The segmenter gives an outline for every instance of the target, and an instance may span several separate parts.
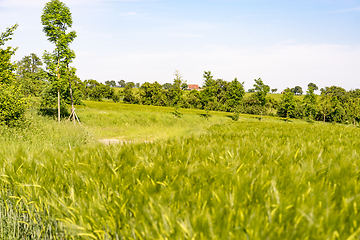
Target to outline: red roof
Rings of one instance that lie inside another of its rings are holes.
[[[193,90],[194,89],[199,90],[199,86],[196,84],[188,84],[188,88],[189,90]]]

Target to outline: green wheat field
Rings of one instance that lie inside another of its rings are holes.
[[[49,118],[39,116],[34,109],[27,113],[28,127],[21,130],[0,127],[0,180],[1,192],[0,215],[0,239],[346,239],[360,239],[360,162],[359,153],[360,146],[359,129],[346,125],[314,123],[298,120],[287,121],[274,117],[264,117],[261,123],[258,116],[240,115],[239,122],[232,121],[230,113],[210,112],[211,117],[205,117],[205,110],[180,109],[181,117],[175,119],[172,108],[85,101],[86,105],[76,110],[81,122],[81,126],[64,121],[60,124]],[[115,144],[105,144],[99,141],[106,139],[117,140]]]

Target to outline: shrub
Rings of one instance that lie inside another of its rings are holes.
[[[20,121],[24,119],[24,114],[26,107],[26,99],[22,97],[20,93],[19,94],[19,90],[14,87],[0,84],[0,123],[2,123],[6,125],[11,126],[17,125],[19,120],[21,120]]]

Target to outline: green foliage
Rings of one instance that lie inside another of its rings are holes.
[[[122,88],[123,88],[127,85],[126,84],[125,80],[122,80],[118,81],[119,86]]]
[[[261,111],[261,121],[264,109],[265,106],[268,101],[268,98],[265,96],[270,92],[270,88],[269,86],[264,84],[261,78],[257,79],[254,79],[255,83],[253,86],[254,86],[255,93],[254,98],[259,101],[260,105],[262,106]]]
[[[42,62],[40,58],[33,53],[28,56],[23,57],[23,59],[16,63],[17,67],[16,71],[17,75],[17,80],[16,78],[17,85],[19,85],[22,93],[26,96],[32,96],[39,97],[46,84],[45,80],[46,78],[46,72],[39,66],[42,66]]]
[[[253,80],[255,81],[254,87],[255,93],[254,97],[259,101],[262,106],[266,106],[264,105],[268,102],[267,101],[266,95],[270,92],[270,88],[269,86],[264,84],[261,78]]]
[[[280,100],[278,115],[284,117],[288,118],[287,119],[292,116],[293,116],[296,106],[296,101],[295,103],[294,95],[291,91],[291,89],[287,88],[286,90],[285,88],[283,95],[282,93],[281,102]]]
[[[107,99],[111,99],[115,102],[117,102],[120,100],[120,96],[114,92],[116,91],[108,85],[103,84],[96,81],[97,80],[90,79],[84,81],[85,89],[84,87],[84,92],[85,98],[89,98],[89,99],[97,101],[101,101],[105,98]]]
[[[7,47],[6,49],[0,48],[0,84],[11,84],[13,83],[15,79],[14,72],[16,68],[16,67],[11,61],[11,56],[15,54],[16,49],[15,49],[11,47]],[[12,39],[12,37],[11,37],[14,33],[18,26],[16,23],[15,25],[9,28],[7,28],[5,32],[1,33],[0,38],[0,47],[4,45],[8,41]]]
[[[43,13],[41,17],[41,21],[43,25],[43,31],[48,38],[48,40],[56,45],[56,50],[60,58],[65,56],[59,54],[66,52],[67,45],[73,41],[76,37],[76,31],[71,31],[66,33],[67,29],[72,27],[73,22],[70,10],[64,3],[58,0],[52,0],[46,4],[43,10]]]
[[[41,21],[43,26],[43,31],[48,38],[48,41],[55,44],[55,48],[52,54],[47,54],[45,51],[44,58],[48,58],[46,62],[50,71],[48,74],[53,76],[50,79],[52,80],[51,84],[55,85],[58,89],[58,99],[60,96],[59,92],[65,80],[64,75],[65,71],[69,77],[70,73],[69,65],[75,57],[74,51],[69,48],[69,44],[73,42],[77,35],[75,31],[67,32],[68,28],[71,28],[73,23],[71,13],[68,7],[62,2],[58,0],[52,0],[46,4],[41,17]],[[71,82],[70,76],[68,79],[71,104],[73,107],[73,100]],[[60,106],[58,106],[58,121],[60,121]],[[58,78],[55,78],[55,73]],[[55,70],[55,64],[56,66],[56,73]],[[58,100],[59,104],[60,100]]]
[[[300,86],[296,86],[293,88],[291,88],[291,92],[295,95],[302,95],[303,93],[303,91],[301,87]]]
[[[323,120],[325,124],[326,121],[326,117],[334,111],[333,104],[332,105],[331,97],[328,95],[323,95],[320,99],[319,104],[317,105],[319,113],[321,113],[323,116]]]
[[[356,121],[358,121],[360,117],[360,99],[358,98],[354,98],[350,100],[345,104],[345,110],[347,113],[347,114],[353,121],[354,126],[356,126]]]
[[[175,105],[173,114],[175,118],[180,118],[182,114],[181,112],[180,114],[179,108],[180,107],[176,106]]]
[[[315,87],[314,86],[314,85],[309,84],[308,91],[307,89],[307,94],[305,95],[303,100],[305,109],[305,115],[310,117],[308,118],[311,120],[316,116],[317,112],[316,113],[317,103],[317,95],[314,94]]]
[[[142,84],[141,89],[142,91],[140,92],[141,100],[141,104],[148,105],[162,106],[166,106],[167,104],[167,99],[165,95],[163,94],[162,89],[162,85],[157,82],[152,83],[144,82],[146,83]]]
[[[69,115],[68,106],[71,106],[71,98],[69,85],[68,81],[70,80],[72,87],[72,91],[73,103],[76,105],[83,105],[82,99],[86,93],[85,89],[85,85],[76,75],[76,69],[71,67],[69,72],[66,68],[61,68],[62,73],[60,78],[58,82],[56,75],[53,75],[51,68],[56,71],[56,64],[51,64],[55,62],[47,62],[54,59],[53,56],[55,56],[50,54],[46,55],[45,53],[44,58],[44,62],[46,63],[46,67],[48,71],[46,75],[49,83],[54,80],[53,84],[46,84],[46,86],[43,90],[41,94],[40,108],[39,110],[40,114],[55,117],[57,114],[58,102],[58,91],[60,94],[60,116],[65,117]]]
[[[315,91],[318,90],[318,86],[314,83],[309,83],[308,85],[308,89],[312,88],[314,92]]]
[[[163,89],[168,90],[172,88],[172,84],[170,83],[166,83],[162,85]]]
[[[245,94],[245,91],[243,85],[245,83],[241,83],[235,78],[230,84],[228,90],[227,92],[226,90],[226,103],[228,107],[232,109],[236,109],[241,103]]]
[[[105,80],[105,85],[109,86],[110,87],[116,87],[116,82],[113,80],[109,81],[111,80],[107,80],[106,82]]]
[[[26,107],[26,100],[22,95],[19,90],[19,89],[13,86],[9,86],[2,84],[0,84],[0,124],[7,124],[5,125],[11,126],[18,125],[24,118],[24,114]]]
[[[240,109],[238,108],[234,110],[234,113],[231,117],[233,121],[238,121],[240,117]]]
[[[24,113],[26,106],[26,100],[21,93],[18,86],[16,86],[14,69],[15,70],[16,66],[11,62],[11,56],[15,54],[16,49],[11,48],[10,46],[5,49],[0,48],[0,124],[4,124],[10,126],[19,125],[24,118]],[[4,45],[6,41],[11,40],[11,37],[18,25],[17,24],[10,28],[7,28],[5,32],[0,34],[0,46]]]

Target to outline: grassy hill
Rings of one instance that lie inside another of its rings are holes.
[[[232,121],[226,112],[210,112],[211,117],[205,119],[203,110],[181,109],[182,117],[174,119],[173,108],[86,101],[86,107],[77,108],[77,113],[82,122],[82,126],[64,122],[60,124],[50,119],[38,116],[35,112],[28,112],[29,126],[24,129],[8,129],[0,127],[0,187],[3,200],[0,204],[0,236],[4,239],[49,239],[53,238],[98,239],[333,239],[353,239],[359,236],[360,219],[358,215],[360,203],[358,182],[359,174],[359,129],[343,125],[316,123],[312,124],[298,120],[287,123],[280,118],[265,117],[261,123],[257,116],[241,115],[239,122]],[[98,141],[105,138],[129,141],[122,144],[103,144]]]

